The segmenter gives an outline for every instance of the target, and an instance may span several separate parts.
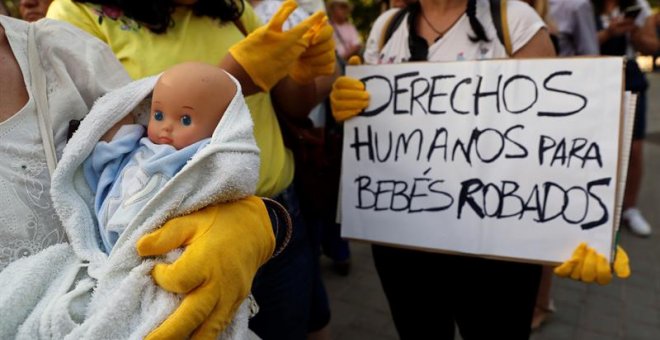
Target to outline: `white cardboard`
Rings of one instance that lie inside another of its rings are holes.
[[[617,57],[593,58],[472,61],[347,67],[347,74],[364,81],[371,98],[370,105],[362,115],[345,122],[341,193],[342,237],[416,248],[555,263],[565,261],[580,242],[585,242],[610,259],[617,216],[617,186],[621,187],[618,171],[621,148],[625,146],[621,115],[623,86],[622,59]],[[467,150],[472,135],[476,136],[468,160],[456,145],[459,139]],[[477,184],[461,184],[471,180],[488,188],[475,191],[461,202],[461,192],[479,188]],[[537,197],[543,207],[547,221],[541,221],[539,209],[535,209]],[[520,215],[522,205],[529,200],[528,211]],[[476,211],[484,208],[484,189],[486,209],[483,218]],[[497,192],[511,192],[517,184],[515,193],[508,196]],[[550,218],[563,209],[565,214]],[[382,111],[369,117],[380,106]],[[416,196],[411,200],[413,186]]]

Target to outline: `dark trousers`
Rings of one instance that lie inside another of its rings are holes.
[[[259,307],[259,312],[249,322],[249,327],[261,338],[265,340],[303,340],[307,338],[307,333],[321,328],[329,322],[330,314],[327,296],[321,279],[318,259],[312,246],[314,235],[313,230],[309,230],[301,213],[298,198],[292,185],[281,194],[273,198],[286,207],[291,216],[293,225],[293,232],[292,237],[286,249],[279,255],[271,259],[260,268],[253,282],[252,292]]]
[[[396,328],[402,340],[413,339],[453,339],[456,324],[464,340],[499,339],[529,339],[531,321],[541,274],[541,266],[463,256],[438,254],[374,245],[372,246],[374,262],[390,307]]]

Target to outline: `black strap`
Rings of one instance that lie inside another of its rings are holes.
[[[389,40],[393,34],[403,21],[403,19],[408,11],[406,6],[406,8],[398,10],[392,17],[389,22],[384,32],[381,48],[382,49],[386,44]]]
[[[293,225],[290,214],[288,212],[286,207],[281,203],[273,199],[262,197],[261,198],[265,205],[270,218],[276,243],[276,246],[272,257],[279,255],[287,246],[292,236],[293,230]]]
[[[393,16],[390,20],[383,34],[382,43],[380,47],[381,50],[387,43],[393,34],[403,21],[403,19],[408,12],[411,7],[411,4],[405,8],[398,11]],[[503,31],[501,11],[501,0],[490,0],[490,8],[492,20],[497,34],[498,39],[502,45],[505,45]]]
[[[505,45],[503,33],[502,21],[501,10],[501,5],[500,0],[490,0],[490,8],[491,16],[496,32],[498,39],[502,45]]]
[[[239,19],[237,19],[233,21],[234,24],[239,30],[243,35],[243,36],[247,37],[248,33],[248,32],[242,21]]]

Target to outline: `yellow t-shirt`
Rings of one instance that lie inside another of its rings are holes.
[[[192,11],[184,7],[180,7],[172,14],[173,24],[164,34],[155,34],[135,21],[125,17],[117,10],[94,4],[83,4],[75,3],[70,0],[56,0],[51,3],[47,17],[66,21],[90,33],[108,44],[133,79],[136,79],[157,74],[178,63],[189,61],[198,61],[218,65],[228,51],[229,47],[243,39],[243,35],[233,22],[225,23],[206,17],[195,16]],[[291,183],[293,176],[293,158],[291,152],[285,148],[269,94],[259,93],[245,98],[254,122],[254,134],[261,153],[260,179],[257,188],[257,195],[271,197],[282,191]],[[251,7],[246,4],[244,12],[240,20],[249,33],[262,24]]]

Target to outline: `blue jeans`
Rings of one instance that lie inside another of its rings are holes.
[[[326,293],[321,281],[318,260],[313,256],[312,239],[300,211],[298,198],[292,185],[291,186],[274,199],[286,207],[292,219],[293,225],[293,234],[287,247],[282,253],[268,261],[258,272],[254,280],[252,292],[259,306],[259,313],[250,320],[249,327],[260,337],[265,340],[276,339],[292,340],[305,339],[307,333],[321,328],[329,322],[329,307]],[[324,324],[320,327],[316,326],[320,323]]]

